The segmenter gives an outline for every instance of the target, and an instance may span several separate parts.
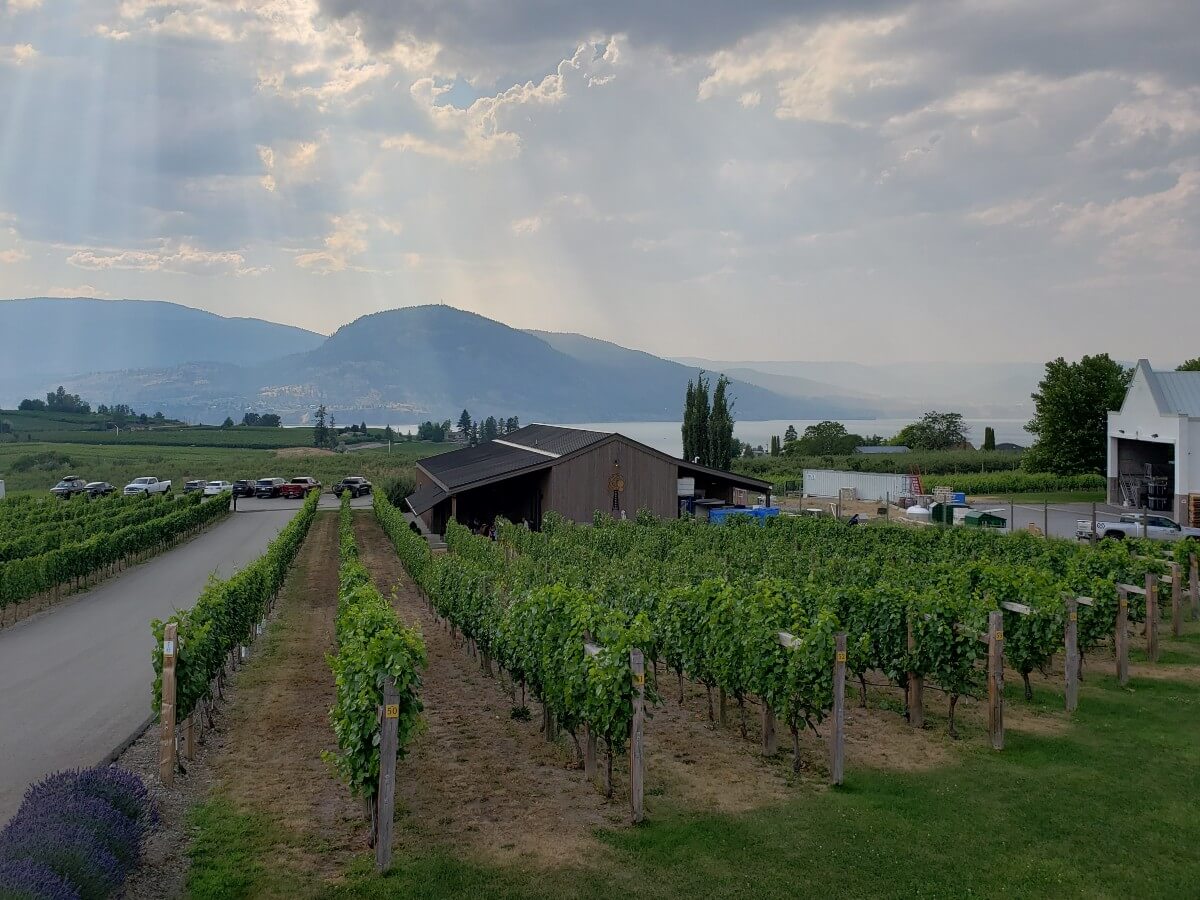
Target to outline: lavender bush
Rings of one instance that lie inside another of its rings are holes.
[[[113,767],[99,767],[93,769],[61,771],[30,787],[15,817],[0,833],[0,899],[77,897],[83,900],[110,897],[140,861],[142,842],[158,819],[146,787],[136,775]]]
[[[4,900],[79,900],[80,895],[67,881],[46,866],[31,859],[0,859],[0,897]]]

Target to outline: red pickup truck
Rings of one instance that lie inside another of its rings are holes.
[[[322,486],[320,482],[314,478],[306,476],[294,478],[280,487],[280,496],[284,498],[303,499],[310,493],[314,491],[320,492]]]

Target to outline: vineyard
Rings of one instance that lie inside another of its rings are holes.
[[[495,543],[451,523],[446,537],[450,553],[434,556],[398,513],[377,497],[375,511],[407,568],[435,610],[474,645],[488,666],[493,660],[529,689],[558,727],[601,737],[611,760],[628,738],[633,707],[629,649],[641,648],[656,674],[661,666],[674,677],[652,677],[647,692],[661,700],[678,690],[681,702],[685,677],[707,689],[709,717],[723,716],[727,698],[735,704],[744,737],[748,705],[759,704],[766,733],[777,718],[791,734],[796,769],[801,766],[799,733],[822,722],[834,707],[835,634],[846,633],[845,665],[865,703],[868,679],[881,674],[908,698],[910,722],[920,716],[920,690],[928,685],[945,693],[949,733],[956,735],[955,709],[960,697],[986,695],[989,646],[1003,653],[1003,662],[1022,675],[1028,698],[1031,672],[1048,670],[1053,656],[1064,653],[1069,622],[1081,673],[1086,659],[1117,634],[1117,621],[1142,622],[1158,591],[1156,579],[1172,570],[1159,548],[1138,542],[1102,542],[1097,548],[1022,534],[1002,535],[956,529],[849,528],[830,520],[783,518],[764,528],[748,524],[717,528],[687,520],[614,523],[599,517],[594,528],[550,520],[540,534],[506,524]],[[1195,548],[1180,545],[1174,561],[1186,571]],[[1183,594],[1182,579],[1163,582],[1163,609],[1170,591]],[[1149,574],[1157,586],[1139,594]]]
[[[82,587],[132,561],[143,559],[171,546],[176,541],[228,513],[228,494],[203,501],[199,494],[180,497],[129,498],[117,496],[94,500],[78,499],[72,500],[16,498],[0,503],[0,615],[35,598],[47,598],[52,591],[56,598],[63,590]]]

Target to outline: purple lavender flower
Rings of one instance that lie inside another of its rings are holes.
[[[8,860],[0,859],[0,896],[8,900],[80,900],[80,895],[71,885],[49,868],[31,859]]]
[[[19,814],[0,836],[0,860],[11,861],[30,860],[43,865],[74,886],[82,900],[104,900],[123,882],[126,870],[98,837],[84,825],[37,821],[34,817],[24,818]]]
[[[28,789],[23,800],[22,809],[28,804],[41,805],[66,795],[97,797],[109,803],[129,819],[140,822],[147,830],[157,824],[157,813],[145,785],[137,775],[113,766],[102,766],[94,768],[79,770],[67,770],[53,774]]]
[[[140,862],[142,841],[147,830],[142,823],[128,818],[110,803],[100,797],[67,794],[49,801],[36,797],[36,802],[24,804],[8,828],[0,832],[0,846],[4,845],[4,834],[15,824],[32,827],[48,827],[55,824],[73,824],[87,827],[128,871]]]

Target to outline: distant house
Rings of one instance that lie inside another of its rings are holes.
[[[900,454],[910,452],[910,448],[906,446],[900,445],[895,446],[887,445],[879,446],[874,445],[870,446],[862,446],[855,448],[855,453],[870,455],[891,454]]]
[[[1024,452],[1027,448],[1018,444],[1010,442],[1002,442],[996,444],[994,448],[996,451],[1013,452]]]

